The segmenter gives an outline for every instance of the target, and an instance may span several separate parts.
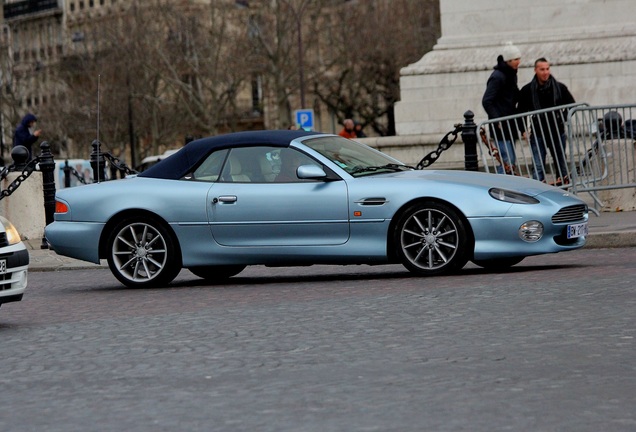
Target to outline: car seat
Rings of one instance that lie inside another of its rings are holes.
[[[239,160],[234,157],[230,157],[229,161],[230,167],[230,176],[233,182],[251,182],[250,177],[242,172],[242,166]]]

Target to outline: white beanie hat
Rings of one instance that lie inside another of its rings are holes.
[[[503,58],[504,61],[507,61],[515,59],[521,58],[521,53],[519,49],[510,42],[508,42],[503,48],[501,54]]]

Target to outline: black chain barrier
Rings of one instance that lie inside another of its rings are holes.
[[[113,166],[118,170],[125,173],[126,175],[139,174],[139,172],[129,167],[122,161],[118,158],[109,153],[103,153],[103,155],[110,163]]]
[[[64,167],[64,171],[68,169],[69,173],[75,177],[79,182],[83,184],[87,184],[86,179],[85,180],[84,175],[81,174],[74,168],[69,166],[68,168],[66,167]]]
[[[416,169],[420,170],[425,168],[431,165],[436,161],[437,161],[442,152],[450,148],[452,144],[457,140],[458,134],[462,128],[463,124],[454,124],[455,129],[447,133],[441,140],[437,149],[431,152],[422,158],[420,162],[417,164]],[[448,138],[453,135],[452,139]]]
[[[37,164],[40,163],[40,157],[36,157],[28,162],[20,175],[4,190],[0,191],[0,200],[4,199],[5,197],[9,196],[15,192],[23,181],[24,181],[35,171],[37,171]],[[0,175],[1,179],[3,180],[7,177],[8,173],[14,170],[15,166],[14,164],[9,167],[4,167]]]
[[[28,162],[24,167],[20,175],[5,189],[0,191],[0,200],[13,194],[19,187],[33,172],[38,171],[38,164],[44,160],[38,156]],[[108,160],[113,167],[127,175],[138,174],[139,172],[129,167],[122,161],[118,158],[107,152],[100,155],[105,159]],[[24,165],[13,164],[9,166],[4,166],[0,168],[0,180],[6,179],[9,173],[16,171],[16,167]],[[83,184],[87,184],[87,182],[83,175],[78,172],[75,168],[68,166],[64,168],[64,169],[75,177]]]
[[[139,172],[129,167],[122,161],[108,152],[101,151],[101,142],[98,140],[94,140],[91,144],[92,150],[90,157],[90,163],[93,170],[93,181],[99,182],[106,179],[105,171],[106,167],[106,161],[110,162],[111,170],[115,178],[115,174],[113,168],[126,175],[130,175],[139,174]]]

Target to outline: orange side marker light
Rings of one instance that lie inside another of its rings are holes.
[[[69,209],[67,205],[59,201],[56,201],[55,208],[55,213],[64,213],[68,212]]]

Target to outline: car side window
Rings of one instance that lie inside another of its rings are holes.
[[[280,169],[273,181],[281,183],[290,182],[301,182],[312,181],[314,180],[300,179],[297,175],[297,170],[299,166],[306,165],[311,165],[322,166],[315,161],[315,160],[303,153],[293,148],[284,148],[280,150]]]
[[[229,154],[225,162],[221,175],[220,181],[224,182],[245,183],[259,182],[259,172],[257,164],[257,158],[259,151],[259,147],[243,147],[231,149]]]
[[[256,146],[231,149],[221,173],[220,181],[227,182],[254,183],[269,183],[278,182],[303,181],[296,176],[296,170],[298,166],[308,164],[319,165],[315,160],[294,149],[266,146]]]
[[[197,167],[193,173],[194,180],[205,181],[211,181],[213,182],[218,180],[220,175],[222,166],[228,152],[228,150],[221,150],[212,153]]]

